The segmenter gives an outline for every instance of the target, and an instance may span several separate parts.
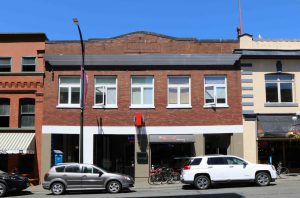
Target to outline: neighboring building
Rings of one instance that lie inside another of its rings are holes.
[[[84,120],[83,150],[85,163],[93,163],[111,171],[123,172],[132,175],[137,179],[148,178],[151,165],[178,167],[180,158],[213,153],[243,155],[243,148],[241,92],[240,80],[241,76],[238,62],[240,55],[232,54],[233,50],[239,47],[238,40],[201,40],[182,38],[176,38],[148,32],[137,32],[106,39],[92,39],[85,41],[86,60],[85,64],[88,77],[88,87]],[[43,125],[43,173],[54,163],[54,150],[63,151],[63,162],[78,161],[78,144],[80,117],[80,76],[81,50],[79,41],[48,41],[46,45],[45,99],[46,103]],[[139,115],[143,116],[144,122],[142,127],[135,126],[139,120]]]
[[[47,38],[44,33],[0,33],[0,141],[0,170],[11,172],[15,171],[28,176],[33,182],[38,183],[41,167],[41,136],[43,112],[43,99],[44,77],[44,62],[43,57],[45,50],[45,41]]]
[[[299,122],[300,110],[299,106],[300,100],[300,90],[298,85],[300,84],[300,40],[276,40],[254,39],[248,34],[240,35],[240,48],[234,52],[241,55],[242,100],[243,110],[244,140],[244,157],[252,162],[269,163],[277,164],[280,160],[286,166],[295,170],[300,167],[300,159],[294,155],[300,152],[299,131]]]

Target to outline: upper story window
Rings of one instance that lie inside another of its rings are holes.
[[[78,76],[63,76],[59,78],[59,106],[64,107],[80,107],[80,77]]]
[[[35,100],[33,99],[21,99],[20,102],[20,128],[29,127],[34,127],[35,121]]]
[[[276,103],[293,102],[293,88],[294,76],[290,74],[266,74],[265,76],[266,96],[266,102],[269,103]]]
[[[191,107],[191,101],[190,82],[190,77],[188,76],[169,76],[168,79],[168,106],[166,107],[170,108]]]
[[[116,76],[99,76],[95,77],[95,96],[94,101],[95,99],[95,106],[106,108],[117,108],[117,80]]]
[[[154,80],[153,76],[133,76],[131,79],[131,108],[154,108]]]
[[[11,58],[9,57],[0,57],[0,72],[11,72]]]
[[[25,72],[31,72],[36,71],[36,58],[34,57],[23,57],[22,60],[22,71]]]
[[[229,106],[227,104],[227,81],[226,76],[205,76],[204,82],[205,96],[205,106],[210,106],[223,107]]]
[[[0,98],[0,127],[9,127],[10,110],[10,101],[11,100],[7,99],[2,98],[1,100]]]

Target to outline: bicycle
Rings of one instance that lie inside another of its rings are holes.
[[[277,172],[278,177],[283,178],[283,176],[285,176],[289,173],[289,169],[285,167],[282,166],[282,162],[279,162],[276,169],[276,174]]]
[[[180,181],[180,174],[179,172],[175,172],[172,168],[167,168],[163,167],[161,168],[151,169],[149,174],[148,181],[149,184],[158,184],[169,183],[167,184],[175,183],[179,183]]]

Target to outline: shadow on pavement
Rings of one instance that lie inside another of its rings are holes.
[[[205,198],[241,198],[245,197],[239,194],[233,193],[220,193],[218,194],[205,194],[189,195],[181,195],[175,196],[177,195],[173,196],[163,196],[159,195],[155,196],[151,196],[135,197],[136,198],[153,198],[157,197],[170,198],[182,198],[184,196],[186,198],[200,198],[198,197]]]
[[[7,196],[12,197],[16,197],[30,195],[34,194],[30,191],[28,191],[24,190],[26,191],[14,192],[9,192],[7,195]]]
[[[83,190],[81,191],[68,191],[63,194],[66,195],[73,195],[71,194],[75,195],[82,194],[82,195],[89,194],[109,194],[107,195],[111,194],[109,193],[105,190]],[[125,189],[120,193],[124,194],[136,192],[135,190]],[[45,194],[47,195],[51,195],[56,196],[54,195],[50,192],[51,193]]]
[[[220,184],[215,184],[210,187],[210,189],[214,189],[229,188],[250,187],[259,187],[255,184],[243,183],[224,183]],[[198,190],[192,185],[183,185],[182,188],[184,190]],[[271,182],[270,186],[276,186],[276,184],[272,183]]]

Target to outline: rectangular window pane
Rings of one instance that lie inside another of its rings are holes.
[[[180,104],[189,104],[189,88],[181,88],[180,91]]]
[[[185,76],[177,76],[175,77],[169,77],[169,84],[172,85],[189,85],[189,77]]]
[[[0,127],[9,127],[9,116],[0,116]]]
[[[59,99],[60,103],[61,104],[68,104],[68,88],[63,87],[61,88],[60,89],[60,101]]]
[[[268,81],[277,81],[278,77],[278,75],[265,75],[265,80]]]
[[[214,103],[214,87],[212,86],[207,86],[209,87],[205,87],[205,103]]]
[[[136,77],[132,77],[132,84],[135,85],[152,85],[153,83],[153,77],[151,76],[134,76]]]
[[[4,57],[0,58],[0,65],[10,65],[11,63],[11,58],[7,57],[2,58]]]
[[[60,85],[76,85],[80,86],[80,77],[61,77],[60,80]]]
[[[280,84],[281,98],[281,102],[293,102],[292,93],[292,83],[282,83]]]
[[[80,99],[80,88],[74,87],[72,87],[71,90],[71,104],[79,104],[80,102],[79,103]]]
[[[4,102],[6,103],[2,102],[4,103],[0,104],[0,116],[9,116],[9,103],[7,102],[8,103]]]
[[[22,63],[23,65],[27,64],[28,66],[28,64],[33,65],[35,65],[35,57],[23,57]]]
[[[132,88],[132,104],[141,104],[141,88]]]
[[[98,76],[94,79],[96,80],[95,84],[98,85],[116,85],[116,77],[114,76],[102,76],[100,77]]]
[[[21,113],[24,114],[34,114],[35,112],[35,105],[33,104],[25,104],[21,105]]]
[[[206,76],[205,79],[205,84],[225,84],[225,77],[223,76]]]
[[[286,82],[286,80],[290,81],[293,80],[293,75],[291,75],[287,74],[287,75],[282,74],[279,76],[279,80],[285,80]]]
[[[27,72],[31,71],[35,71],[35,67],[36,69],[35,65],[23,65],[22,67],[22,71],[29,71]]]
[[[34,127],[34,117],[36,116],[32,115],[21,115],[21,127]]]
[[[169,92],[168,96],[169,98],[168,97],[169,104],[177,104],[177,88],[169,88]]]
[[[226,97],[225,99],[226,94],[225,91],[225,87],[217,87],[216,89],[217,103],[224,103],[222,104],[226,103]]]
[[[105,104],[105,98],[104,87],[96,87],[96,98],[95,100],[96,104]]]
[[[266,83],[266,102],[278,102],[278,90],[277,83]]]
[[[144,93],[143,100],[143,104],[152,104],[153,97],[153,93],[152,88],[144,88],[144,90],[143,95]]]
[[[107,88],[107,104],[116,104],[116,88]]]

